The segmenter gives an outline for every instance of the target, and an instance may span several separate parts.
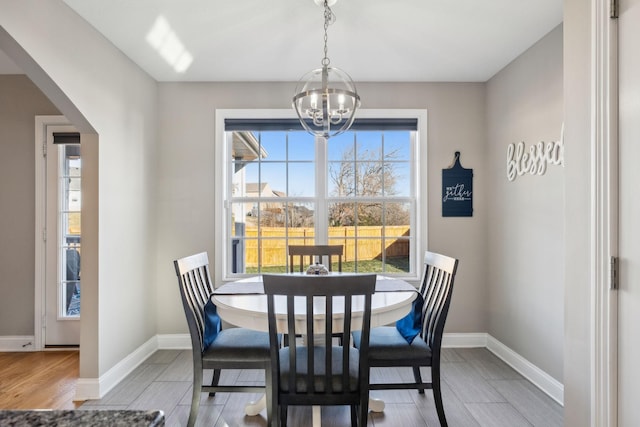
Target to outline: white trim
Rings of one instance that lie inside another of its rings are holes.
[[[0,336],[0,352],[14,352],[37,351],[34,344],[35,340],[35,336]]]
[[[358,118],[403,118],[412,117],[418,120],[418,130],[415,145],[416,160],[412,164],[412,175],[416,177],[412,185],[417,185],[413,194],[416,202],[415,212],[416,218],[412,218],[416,227],[415,239],[411,240],[413,245],[411,249],[416,254],[410,262],[414,270],[414,275],[403,279],[409,281],[416,281],[420,280],[422,255],[426,248],[423,242],[428,242],[428,188],[427,127],[428,113],[427,109],[390,109],[363,109],[358,111]],[[278,119],[297,118],[293,109],[215,109],[215,150],[214,173],[215,178],[214,193],[214,228],[216,236],[227,236],[228,220],[226,201],[230,199],[225,185],[228,179],[224,121],[228,118],[260,119],[265,118]],[[214,267],[214,283],[222,283],[233,278],[223,276],[229,271],[229,265],[223,265],[224,260],[228,260],[227,251],[227,246],[224,239],[217,239],[213,251]]]
[[[591,103],[592,119],[591,140],[592,211],[591,224],[592,235],[591,244],[591,290],[590,371],[591,426],[612,427],[617,426],[617,336],[618,298],[617,291],[610,289],[610,258],[618,255],[618,144],[617,125],[618,121],[617,20],[610,18],[610,0],[592,0]]]
[[[82,401],[92,399],[100,399],[118,384],[137,367],[141,364],[159,349],[158,342],[158,336],[153,336],[149,340],[132,352],[99,378],[79,378],[76,384],[76,394],[73,401]]]
[[[46,223],[46,207],[45,203],[46,179],[46,159],[43,155],[42,146],[46,143],[47,131],[47,126],[70,125],[69,121],[63,116],[35,116],[35,123],[35,206],[35,222],[34,227],[35,231],[34,284],[34,350],[38,351],[44,348],[44,341],[45,291],[46,243],[42,238]]]
[[[77,401],[79,402],[92,399],[100,399],[106,392],[101,395],[100,390],[100,380],[96,378],[79,378],[76,382],[76,392],[73,401]]]
[[[159,349],[191,349],[191,339],[190,334],[157,334],[158,346]]]
[[[459,348],[482,347],[487,347],[487,341],[488,333],[445,333],[443,336],[442,347],[451,348]]]

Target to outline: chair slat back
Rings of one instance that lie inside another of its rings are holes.
[[[342,272],[342,264],[344,249],[343,245],[288,245],[289,265],[289,272],[294,272],[297,265],[299,273],[305,271],[308,266],[317,262],[326,266],[329,271],[333,271],[333,260],[337,258],[338,266],[338,271]]]
[[[289,394],[297,392],[308,395],[329,395],[339,393],[353,393],[357,391],[349,379],[350,353],[357,351],[351,345],[352,321],[362,333],[359,360],[359,377],[368,381],[368,366],[366,361],[368,353],[372,295],[375,289],[376,274],[366,275],[315,276],[263,275],[264,289],[267,296],[269,331],[272,342],[276,342],[278,318],[286,317],[286,332],[292,337],[301,333],[305,334],[305,346],[296,346],[292,339],[289,354],[290,373],[287,386]],[[332,337],[337,332],[342,334],[342,360],[333,360],[332,350],[317,352],[321,347],[325,350],[332,348]],[[286,313],[276,313],[276,295],[286,297]],[[361,322],[353,322],[352,311],[355,304],[364,307]],[[323,315],[327,313],[333,313],[335,304],[344,304],[344,314],[341,318]],[[272,346],[272,366],[279,367],[279,349]],[[318,371],[318,364],[324,364],[324,380],[320,381],[311,374]],[[298,352],[307,350],[306,367],[301,369]],[[300,322],[302,315],[306,318],[303,330],[296,330],[296,322]],[[338,365],[342,372],[339,385],[333,378],[336,374]],[[316,329],[318,317],[324,319],[323,326]],[[325,354],[324,360],[315,360],[320,354]],[[315,313],[312,317],[305,313]],[[304,307],[304,313],[298,312]]]
[[[180,293],[192,341],[193,348],[199,348],[203,351],[204,319],[204,307],[213,292],[213,287],[209,270],[208,256],[206,252],[197,254],[173,261],[178,278]]]
[[[425,269],[423,279],[420,290],[424,300],[422,312],[422,327],[420,335],[426,342],[432,350],[440,348],[446,319],[448,312],[452,295],[454,280],[457,268],[458,260],[454,258],[439,254],[426,251],[424,259],[424,265]]]

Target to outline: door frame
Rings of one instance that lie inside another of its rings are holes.
[[[614,266],[611,261],[618,258],[618,55],[617,20],[611,16],[612,2],[605,0],[592,0],[592,62],[592,102],[591,107],[593,120],[591,132],[592,136],[592,199],[593,203],[591,256],[592,260],[591,361],[591,426],[617,427],[618,385],[618,293],[613,284]]]
[[[46,185],[47,181],[46,172],[46,158],[44,154],[46,151],[48,127],[53,126],[71,126],[71,122],[63,116],[35,116],[35,234],[35,260],[34,271],[35,275],[34,292],[34,351],[40,351],[45,350],[45,342],[46,288],[46,242],[44,238],[46,227]]]

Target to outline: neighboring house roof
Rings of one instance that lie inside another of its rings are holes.
[[[271,189],[269,183],[246,183],[246,194],[249,196],[257,196],[257,195],[269,197],[283,197],[287,194],[281,191]]]
[[[246,186],[246,192],[249,193],[257,193],[261,194],[265,189],[268,185],[268,183],[260,183],[262,184],[256,183],[247,183]]]

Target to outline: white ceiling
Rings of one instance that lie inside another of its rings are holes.
[[[73,9],[157,81],[296,81],[306,72],[319,67],[323,54],[323,9],[310,0],[63,0]],[[562,0],[369,0],[339,0],[332,8],[337,20],[328,30],[328,54],[332,65],[348,72],[355,81],[486,81],[530,46],[562,22]],[[172,65],[146,40],[157,22],[164,23],[161,40],[168,43]],[[183,72],[176,71],[174,64],[191,55],[191,65]],[[8,62],[0,51],[0,69]]]

